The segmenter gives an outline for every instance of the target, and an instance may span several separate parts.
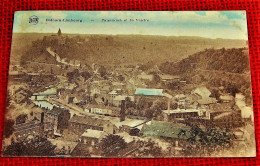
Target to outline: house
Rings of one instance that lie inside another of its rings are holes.
[[[167,109],[169,110],[163,110],[164,121],[169,121],[167,122],[178,120],[182,120],[193,117],[197,117],[201,116],[203,111],[202,110],[192,109],[178,109],[180,108],[173,110]]]
[[[203,98],[196,101],[194,102],[197,104],[197,108],[202,106],[202,105],[206,106],[204,105],[208,105],[216,103],[217,99],[216,101],[216,98],[210,97],[206,98]]]
[[[241,116],[241,111],[226,111],[221,113],[217,112],[210,112],[210,117],[211,123],[207,125],[209,126],[213,126],[221,128],[234,128],[243,126],[243,124]]]
[[[120,106],[122,101],[125,100],[127,99],[125,98],[129,98],[130,100],[130,101],[134,102],[134,96],[120,95],[116,96],[115,97],[113,100],[112,104],[117,107]]]
[[[153,75],[144,73],[143,71],[142,73],[137,76],[137,78],[144,80],[147,80],[152,81],[153,79]]]
[[[221,95],[219,98],[220,101],[224,103],[229,103],[233,101],[234,99],[234,97],[230,95]]]
[[[191,117],[190,122],[194,122],[199,123],[205,126],[210,127],[229,128],[241,127],[243,124],[243,122],[241,116],[241,111],[237,108],[234,107],[236,106],[230,106],[230,104],[228,103],[224,103],[218,104],[220,103],[217,103],[209,105],[209,107],[205,109],[201,109],[202,111],[202,115],[198,118],[192,118]]]
[[[112,88],[115,89],[125,89],[126,85],[125,83],[119,82],[112,82]]]
[[[207,89],[204,85],[203,87],[199,87],[192,91],[191,94],[193,94],[197,96],[198,98],[199,99],[206,98],[210,97],[211,93],[209,90],[210,89]]]
[[[174,96],[174,98],[177,102],[178,108],[182,109],[186,109],[190,104],[190,102],[189,97],[183,94],[178,94]]]
[[[51,110],[49,110],[45,109],[44,112],[43,123],[44,121],[44,131],[48,132],[52,135],[53,134],[62,133],[64,129],[65,129],[69,126],[68,121],[70,118],[70,114],[68,110],[66,110],[56,107],[55,107]]]
[[[235,97],[235,104],[241,111],[241,117],[245,120],[249,120],[253,122],[254,120],[253,109],[252,105],[247,106],[245,100],[245,96],[242,94],[241,93],[237,93]]]
[[[29,94],[28,93],[25,89],[21,88],[20,88],[14,92],[15,93],[14,98],[14,100],[18,103],[22,103],[26,101],[26,99],[28,99]]]
[[[199,87],[192,91],[191,94],[193,94],[197,96],[199,97],[197,98],[206,98],[210,96],[211,94],[211,93],[208,88],[207,88],[204,86],[200,87]]]
[[[150,121],[145,120],[131,119],[125,118],[124,121],[122,121],[118,118],[113,118],[115,119],[111,119],[111,123],[115,125],[115,126],[118,130],[117,129],[116,133],[120,133],[125,132],[131,135],[133,135],[137,136],[141,134],[141,130],[142,130],[144,124],[148,123]]]
[[[109,103],[113,104],[114,98],[117,96],[122,94],[122,89],[116,89],[112,90],[112,91],[108,93],[108,97],[107,98]]]
[[[135,96],[155,96],[159,97],[164,96],[163,93],[163,89],[149,89],[141,88],[137,88],[135,92]]]
[[[111,124],[109,120],[104,120],[93,117],[87,116],[82,116],[74,115],[69,121],[69,129],[70,133],[71,133],[75,134],[79,136],[83,134],[87,129],[97,130],[99,131],[103,131],[109,134],[111,134],[115,133],[114,129],[114,125]]]
[[[135,91],[134,98],[136,103],[137,103],[143,99],[144,97],[147,102],[147,104],[152,104],[155,99],[158,99],[158,97],[165,97],[165,95],[163,93],[163,89],[155,89],[141,88],[137,88]]]
[[[118,107],[107,106],[97,105],[87,105],[85,109],[83,110],[86,112],[90,113],[103,115],[118,116],[120,115],[120,110],[122,110]]]
[[[14,135],[16,136],[16,140],[18,141],[26,139],[29,136],[38,136],[43,134],[43,123],[41,123],[41,121],[37,119],[32,119],[34,120],[31,120],[25,123],[16,124],[14,127]]]
[[[191,79],[192,82],[196,84],[201,83],[202,79],[202,77],[201,76],[197,74],[198,75],[194,75]]]
[[[104,85],[106,86],[102,86],[100,89],[100,93],[102,94],[106,94],[109,93],[111,89],[109,85]]]
[[[86,144],[93,146],[94,146],[99,143],[102,138],[104,138],[105,135],[108,135],[103,131],[96,130],[88,129],[81,135],[80,142]]]
[[[211,92],[204,86],[203,87],[199,87],[192,91],[191,93],[191,97],[194,102],[195,102],[196,108],[207,105],[213,104],[217,102],[216,98],[210,97],[211,96]]]
[[[168,84],[168,83],[179,82],[180,81],[180,77],[178,76],[171,75],[167,74],[160,74],[159,76],[162,82]]]
[[[245,132],[238,128],[233,131],[236,141],[237,140],[244,141],[245,138],[244,137]]]
[[[10,70],[9,73],[9,77],[10,81],[15,82],[22,82],[24,77],[26,76],[26,74],[20,71],[16,71]]]

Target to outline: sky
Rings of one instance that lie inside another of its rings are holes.
[[[175,36],[196,36],[210,38],[240,39],[247,40],[247,30],[246,11],[173,11],[175,12],[167,11],[144,11],[140,12],[128,11],[19,11],[15,13],[13,32],[18,33],[30,33],[34,32],[39,33],[56,33],[60,27],[62,33],[81,34],[110,34],[114,35],[121,34],[152,35]],[[29,18],[38,18],[38,22],[32,21],[34,22],[29,23]]]

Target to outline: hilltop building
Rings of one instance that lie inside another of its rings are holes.
[[[62,35],[60,27],[57,33],[58,36],[61,36]]]

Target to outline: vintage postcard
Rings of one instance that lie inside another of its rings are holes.
[[[2,149],[2,156],[39,156],[62,157],[132,157],[136,158],[171,157],[252,157],[256,155],[254,123],[246,15],[246,11],[180,11],[176,12],[162,11],[149,11],[143,12],[123,11],[17,11],[14,18],[5,119]]]

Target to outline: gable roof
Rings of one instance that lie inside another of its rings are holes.
[[[205,98],[197,100],[198,103],[202,105],[212,104],[216,103],[216,98],[208,97],[206,98]]]
[[[116,101],[120,101],[125,100],[127,97],[131,100],[129,101],[134,101],[134,96],[120,95],[117,96],[112,100]]]
[[[111,122],[110,121],[102,119],[95,118],[87,116],[80,116],[74,115],[69,121],[71,122],[83,124],[94,126],[103,127],[107,124]]]
[[[199,87],[192,91],[193,94],[197,94],[201,96],[203,98],[209,97],[211,94],[211,93],[204,85],[203,87]]]
[[[181,77],[172,75],[166,74],[160,74],[159,77],[163,80],[168,80],[181,79],[179,78]]]
[[[135,95],[148,96],[164,96],[163,93],[163,89],[149,89],[141,88],[137,88],[135,92]]]
[[[84,137],[95,138],[99,138],[103,135],[104,131],[92,130],[93,129],[88,129],[81,135]]]
[[[233,96],[229,95],[222,95],[219,97],[220,99],[221,100],[231,101],[235,98]]]

